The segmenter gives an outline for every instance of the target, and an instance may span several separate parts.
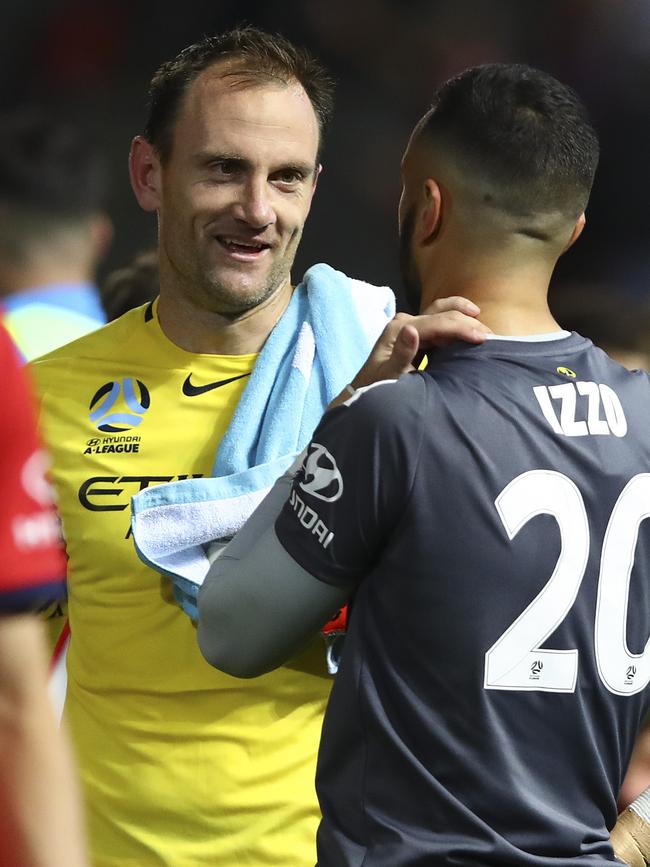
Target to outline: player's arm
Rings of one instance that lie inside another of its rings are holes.
[[[39,618],[44,621],[46,644],[52,665],[56,661],[55,654],[59,646],[64,640],[68,630],[68,605],[66,597],[54,600],[39,611]],[[36,388],[34,394],[39,424],[42,429],[43,421],[43,406],[45,389]],[[40,362],[36,360],[26,364],[25,370],[31,377],[34,385],[37,386],[38,382],[37,372]],[[45,432],[41,429],[41,437],[45,441]]]
[[[623,810],[642,792],[650,785],[650,715],[647,714],[639,731],[618,799],[619,810]]]
[[[610,835],[615,854],[619,859],[633,867],[643,867],[650,862],[650,786],[634,800],[620,815]]]
[[[65,561],[58,540],[58,525],[52,508],[51,491],[45,477],[45,462],[38,440],[27,380],[5,331],[0,324],[0,373],[3,385],[4,410],[0,418],[0,477],[3,481],[0,502],[0,864],[28,867],[82,867],[85,863],[80,803],[67,745],[57,725],[47,691],[48,667],[41,624],[33,612],[64,594]]]
[[[85,867],[80,800],[77,790],[68,745],[56,722],[47,691],[48,664],[42,625],[33,614],[0,614],[0,790],[0,863],[32,867]]]
[[[340,608],[354,587],[367,574],[401,515],[411,485],[420,442],[421,415],[424,406],[423,381],[416,376],[406,389],[395,383],[382,384],[327,414],[316,431],[294,480],[286,473],[212,566],[199,593],[198,641],[208,662],[231,674],[246,677],[259,675],[283,663]],[[411,398],[405,403],[404,392]]]
[[[292,475],[286,473],[275,484],[266,498],[212,566],[199,592],[198,642],[202,653],[210,664],[231,675],[246,678],[258,676],[275,668],[297,653],[302,647],[345,602],[351,588],[331,586],[312,576],[291,557],[280,543],[275,532],[274,524],[287,498],[293,479]]]

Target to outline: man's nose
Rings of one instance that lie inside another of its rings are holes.
[[[266,178],[250,178],[242,187],[240,191],[240,197],[237,203],[236,214],[237,218],[245,222],[250,226],[259,230],[275,223],[277,218],[271,199],[271,193]]]

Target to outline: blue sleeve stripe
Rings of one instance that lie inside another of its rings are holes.
[[[66,581],[58,578],[52,581],[48,581],[26,588],[4,591],[0,591],[0,614],[22,613],[31,611],[35,612],[49,605],[66,597]]]

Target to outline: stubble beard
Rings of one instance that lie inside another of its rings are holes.
[[[267,274],[260,277],[261,281],[257,286],[244,277],[238,280],[235,268],[232,272],[234,279],[227,281],[219,278],[219,268],[206,262],[197,264],[194,268],[188,269],[190,273],[189,284],[195,287],[192,294],[201,299],[206,310],[228,318],[235,319],[261,305],[275,294],[290,278],[290,272],[300,235],[290,245],[281,259],[275,262]]]
[[[260,285],[251,284],[242,286],[234,286],[219,279],[217,275],[204,271],[199,278],[203,294],[206,299],[211,311],[230,318],[236,318],[261,305],[276,293],[289,277],[289,271],[284,262],[279,262],[266,276]]]

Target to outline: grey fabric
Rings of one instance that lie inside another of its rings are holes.
[[[323,819],[318,836],[319,867],[432,867],[449,864],[479,867],[598,867],[615,861],[607,835],[616,818],[616,799],[640,722],[648,706],[648,653],[643,655],[650,628],[650,384],[645,372],[629,373],[577,334],[566,339],[532,343],[493,339],[478,347],[456,345],[436,354],[428,370],[370,390],[348,406],[330,412],[316,430],[307,459],[275,528],[282,546],[310,573],[329,585],[357,583],[342,660],[324,722],[317,777]],[[495,648],[529,608],[523,637],[496,674],[487,666]],[[634,555],[626,620],[596,640],[595,620],[611,615],[626,592],[626,558]],[[610,592],[600,602],[601,556],[605,548],[620,565],[610,576]],[[631,483],[645,485],[640,495],[616,511]],[[620,399],[625,419],[614,408],[612,393]]]
[[[248,521],[213,563],[199,593],[198,640],[201,651],[208,662],[228,674],[248,678],[268,672],[286,661],[304,645],[342,605],[347,596],[347,588],[331,587],[313,577],[292,559],[278,541],[273,526],[291,487],[292,473],[287,473],[280,478]]]

